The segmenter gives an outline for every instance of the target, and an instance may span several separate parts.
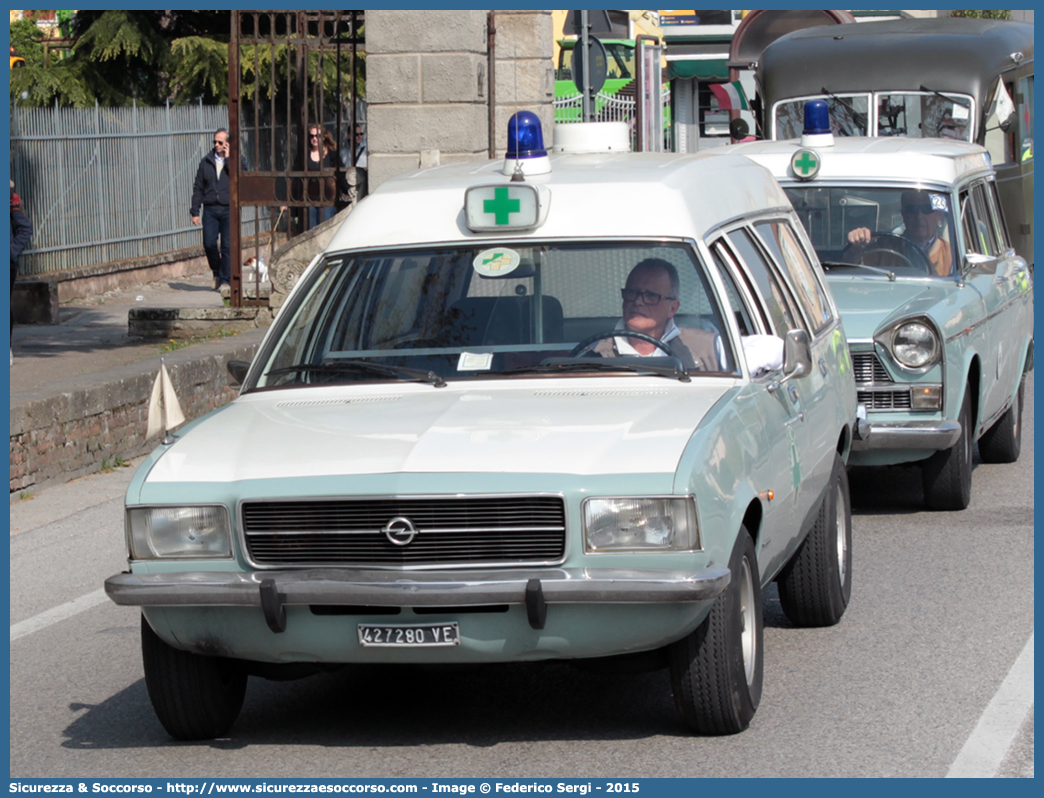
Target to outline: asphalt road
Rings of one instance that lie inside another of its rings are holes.
[[[1033,375],[1026,391],[1022,458],[1015,465],[975,465],[972,506],[960,513],[927,513],[921,508],[920,477],[914,468],[853,473],[854,533],[853,595],[847,614],[836,628],[809,630],[790,628],[772,586],[765,594],[765,677],[762,704],[749,730],[730,738],[694,738],[675,713],[666,672],[634,675],[593,674],[560,663],[493,666],[465,669],[357,667],[288,684],[251,679],[243,712],[228,739],[196,744],[171,742],[152,713],[141,673],[137,611],[112,605],[101,592],[104,578],[123,569],[122,493],[131,475],[128,468],[87,478],[11,503],[11,777],[17,777],[543,777],[942,777],[948,774],[1033,777],[1032,643],[1033,627]]]

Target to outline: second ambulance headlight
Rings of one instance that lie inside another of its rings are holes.
[[[173,558],[226,558],[231,556],[231,533],[228,513],[225,507],[220,505],[205,506],[180,506],[128,508],[126,516],[128,539],[131,559],[142,560]]]
[[[922,322],[913,321],[905,323],[899,326],[893,335],[891,348],[894,356],[899,363],[909,368],[916,369],[931,365],[936,361],[939,350],[939,344],[937,336],[931,326]]]
[[[699,550],[701,545],[693,497],[646,498],[642,497],[590,498],[583,504],[583,517],[586,551],[591,552],[624,551],[655,551],[662,552]]]

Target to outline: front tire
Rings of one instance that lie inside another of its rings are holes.
[[[717,598],[707,618],[693,632],[669,647],[668,654],[673,693],[677,706],[687,724],[699,734],[722,735],[738,733],[748,727],[760,702],[763,676],[763,623],[761,585],[754,544],[745,528],[741,528],[729,562],[732,578],[724,593]]]
[[[162,725],[171,736],[179,740],[206,740],[224,735],[236,720],[243,704],[247,680],[246,672],[232,659],[199,655],[173,648],[163,641],[153,630],[143,615],[141,619],[142,654],[147,690],[154,709]]]
[[[851,595],[851,555],[852,537],[851,506],[847,473],[839,455],[835,454],[830,486],[812,529],[777,579],[781,607],[789,619],[798,627],[818,627],[834,625],[839,622],[845,611]]]
[[[970,386],[967,387],[962,404],[959,419],[961,434],[954,446],[944,451],[936,452],[922,464],[922,480],[925,504],[931,510],[964,510],[970,502],[972,477],[973,423],[971,412]]]
[[[1000,419],[979,438],[979,451],[981,460],[985,463],[1013,463],[1017,461],[1021,452],[1022,416],[1024,380],[1021,380],[1012,404]]]

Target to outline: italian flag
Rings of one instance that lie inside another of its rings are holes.
[[[749,110],[749,106],[742,87],[740,81],[733,81],[733,82],[721,84],[710,84],[710,89],[718,101],[719,109],[724,110]]]

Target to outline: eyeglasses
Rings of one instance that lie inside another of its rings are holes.
[[[319,134],[309,134],[309,138],[317,139],[321,137],[320,136]]]
[[[901,210],[903,214],[907,214],[909,215],[914,214],[918,211],[924,215],[929,215],[935,212],[936,209],[929,204],[922,204],[920,205],[904,205]]]
[[[649,291],[639,291],[635,289],[623,288],[621,291],[621,295],[624,301],[629,302],[635,302],[640,296],[645,305],[657,305],[661,300],[666,298],[670,301],[674,301],[677,297],[665,297],[661,294]]]
[[[215,139],[213,142],[216,145],[223,145],[227,143],[227,142]]]

